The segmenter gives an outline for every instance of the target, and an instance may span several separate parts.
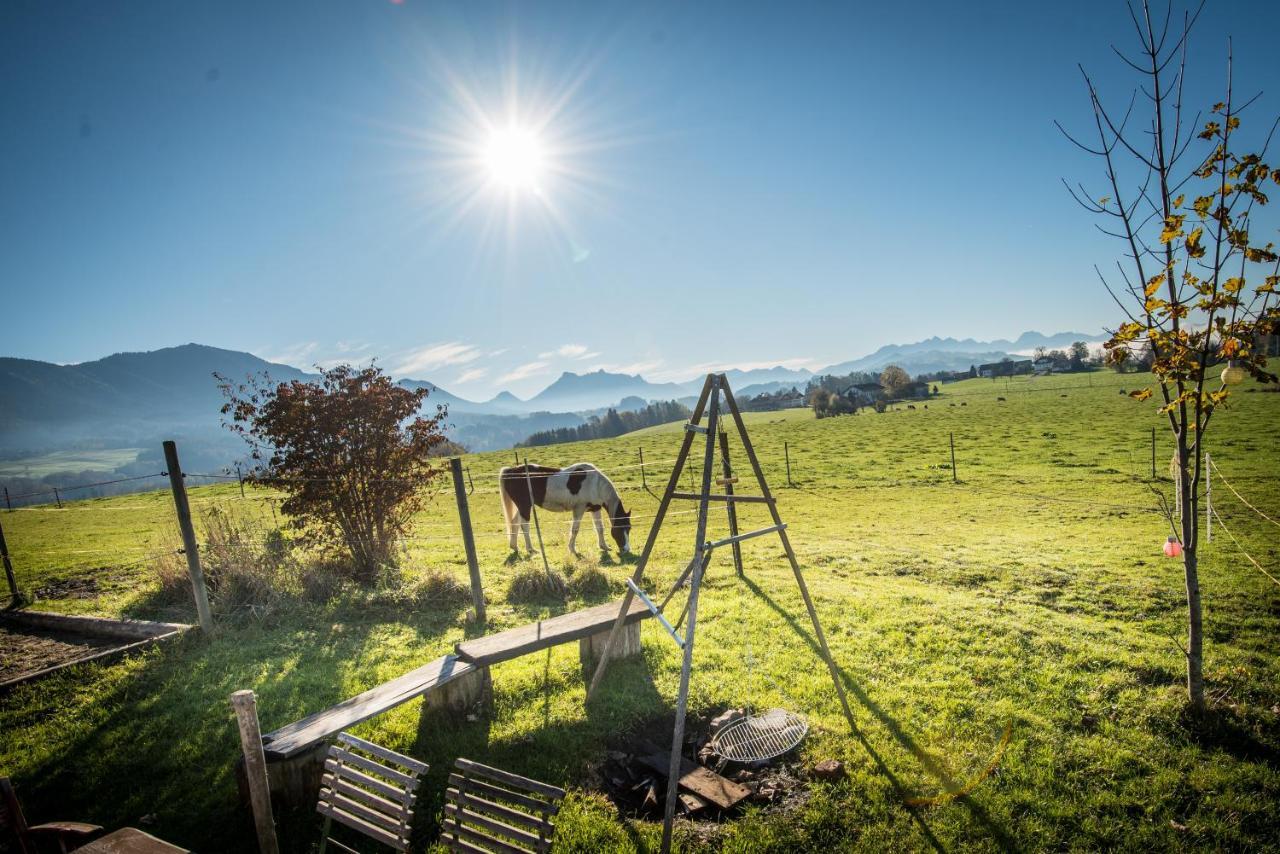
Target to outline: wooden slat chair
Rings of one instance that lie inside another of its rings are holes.
[[[550,849],[555,827],[552,821],[565,794],[562,789],[459,757],[446,792],[445,816],[440,841],[454,851],[473,852],[546,852]]]
[[[0,851],[10,838],[16,841],[18,854],[38,854],[37,839],[55,840],[61,852],[67,852],[83,844],[103,829],[97,825],[67,821],[51,822],[33,826],[28,825],[9,777],[0,777]]]
[[[408,851],[410,826],[419,778],[428,771],[428,765],[344,732],[339,733],[325,760],[317,811],[325,817],[320,852],[325,852],[328,846],[347,854],[355,854],[355,850],[331,836],[334,821],[394,849]]]

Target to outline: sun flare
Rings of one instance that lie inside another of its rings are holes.
[[[483,151],[483,160],[492,181],[509,189],[538,190],[545,170],[545,151],[540,141],[534,133],[518,127],[509,127],[495,130],[490,136]]]

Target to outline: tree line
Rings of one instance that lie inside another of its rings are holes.
[[[615,437],[647,427],[679,420],[687,420],[692,414],[688,407],[676,401],[653,402],[638,410],[620,412],[611,407],[603,416],[593,414],[585,424],[536,432],[517,445],[517,447],[532,447],[595,439]]]

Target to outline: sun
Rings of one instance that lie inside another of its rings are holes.
[[[484,148],[482,158],[491,180],[495,183],[511,190],[538,190],[546,169],[546,159],[544,147],[536,134],[526,129],[517,127],[506,127],[492,132]]]

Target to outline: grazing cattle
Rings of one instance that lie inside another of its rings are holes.
[[[914,405],[908,404],[907,407],[908,410],[915,410],[916,408]]]
[[[999,402],[1005,402],[1007,398],[1000,396],[999,396],[995,399]]]
[[[569,547],[570,553],[576,555],[576,540],[582,515],[588,511],[592,513],[601,551],[607,550],[600,510],[608,511],[612,536],[621,552],[629,552],[630,511],[626,510],[616,489],[609,479],[590,463],[578,463],[563,469],[532,464],[502,468],[500,474],[500,491],[511,550],[518,550],[517,527],[523,530],[527,550],[532,553],[529,525],[533,505],[546,510],[573,513]]]

